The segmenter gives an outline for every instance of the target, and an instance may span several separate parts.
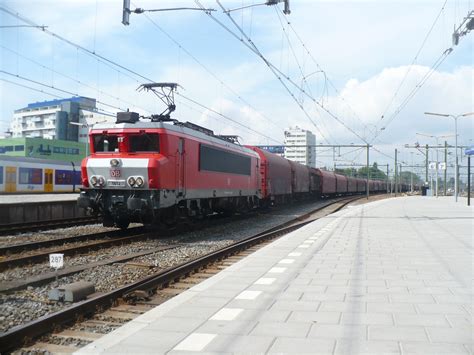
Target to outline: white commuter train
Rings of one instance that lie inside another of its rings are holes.
[[[0,194],[27,193],[79,192],[79,190],[82,186],[81,182],[80,163],[21,157],[3,156],[0,159]]]

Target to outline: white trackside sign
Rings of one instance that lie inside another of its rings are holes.
[[[64,259],[63,260],[64,254],[61,254],[57,253],[55,254],[49,254],[50,267],[53,268],[58,269],[63,267]]]

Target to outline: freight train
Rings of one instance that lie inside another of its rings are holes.
[[[81,185],[80,165],[73,162],[66,162],[23,157],[4,156],[0,158],[0,194],[27,193],[52,193],[79,192]]]
[[[365,180],[350,178],[330,172],[305,166],[252,146],[241,146],[228,136],[217,136],[210,130],[188,122],[160,119],[140,120],[137,113],[123,112],[117,114],[117,122],[97,124],[90,131],[90,156],[84,159],[81,166],[83,191],[78,199],[78,206],[88,209],[90,213],[102,215],[104,225],[127,228],[130,222],[149,224],[174,224],[183,219],[198,218],[215,213],[231,213],[251,210],[263,206],[311,197],[317,198],[348,194],[365,193],[368,184]],[[371,193],[386,192],[386,184],[378,181],[369,181],[368,188]]]

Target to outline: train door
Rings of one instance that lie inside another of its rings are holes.
[[[17,168],[15,167],[6,167],[5,172],[5,192],[16,192],[16,184]]]
[[[178,147],[178,155],[177,160],[178,172],[177,177],[178,179],[177,184],[178,192],[178,196],[185,196],[185,143],[184,138],[179,138]]]
[[[53,190],[53,170],[51,169],[45,169],[44,172],[44,192],[52,192]]]

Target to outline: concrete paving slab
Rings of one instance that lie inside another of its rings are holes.
[[[293,311],[289,317],[287,322],[309,322],[317,324],[338,324],[340,321],[341,313],[337,312],[326,312],[320,311],[322,312],[306,311]]]
[[[471,354],[466,348],[461,345],[455,344],[434,344],[423,342],[401,342],[401,347],[404,354],[417,354],[421,355],[432,354],[454,354],[458,355],[463,354]]]
[[[123,339],[117,344],[109,348],[108,351],[113,354],[119,354],[123,352],[127,352],[134,349],[131,353],[137,354],[152,353],[162,353],[173,347],[179,342],[186,337],[187,333],[183,332],[160,331],[159,337],[156,330],[143,329],[132,337]]]
[[[385,313],[356,313],[348,312],[350,313],[342,312],[341,324],[349,325],[351,324],[358,325],[356,324],[363,325],[392,325],[394,324],[392,315]]]
[[[223,353],[242,354],[263,354],[269,349],[274,340],[274,336],[247,336],[225,335],[217,335],[213,340],[206,348],[206,352],[215,352],[219,354]]]
[[[338,324],[339,325],[314,324],[311,329],[310,333],[308,335],[309,338],[341,339],[350,339],[367,340],[367,326],[363,325],[349,325],[349,326]]]
[[[267,353],[272,354],[331,354],[334,348],[335,342],[334,340],[316,339],[307,339],[284,337],[278,337],[272,346]]]
[[[216,334],[224,334],[245,335],[249,334],[256,326],[258,322],[253,320],[240,320],[236,319],[231,321],[221,320],[210,320],[205,323],[195,331],[199,333]],[[261,334],[255,334],[258,335],[263,335]]]
[[[251,333],[252,335],[281,337],[302,338],[306,338],[312,324],[308,322],[290,322],[292,323],[284,322],[261,322],[253,329]]]
[[[382,354],[386,355],[402,354],[399,343],[395,341],[364,341],[349,339],[345,339],[343,340],[338,340],[335,349],[334,354],[345,354],[349,355],[356,354]]]
[[[449,325],[448,321],[445,315],[439,314],[395,314],[394,316],[395,324],[402,326],[435,326],[448,327]]]
[[[369,340],[383,340],[406,341],[417,341],[428,340],[424,327],[418,326],[369,326],[368,336]]]

